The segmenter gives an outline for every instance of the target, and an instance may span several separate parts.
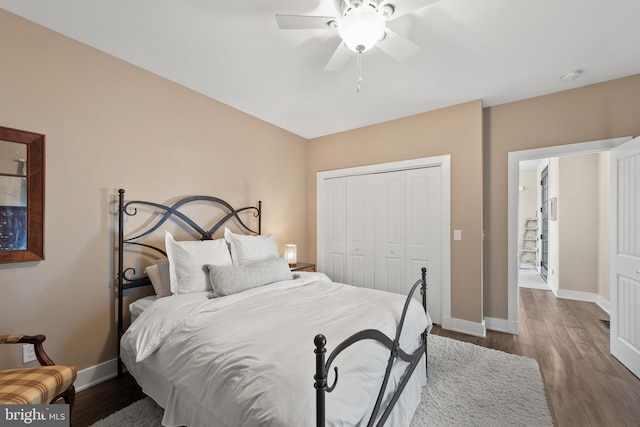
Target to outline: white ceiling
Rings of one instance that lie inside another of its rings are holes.
[[[337,16],[333,0],[77,0],[0,0],[0,7],[306,138],[312,138],[394,119],[478,99],[489,106],[569,89],[640,73],[640,0],[440,0],[388,23],[391,29],[421,46],[421,51],[404,64],[396,62],[376,47],[363,54],[363,85],[360,93],[356,93],[356,53],[344,69],[332,72],[322,70],[340,42],[337,30],[280,30],[276,23],[275,14],[293,14]],[[560,76],[577,69],[584,70],[579,79],[567,82]]]

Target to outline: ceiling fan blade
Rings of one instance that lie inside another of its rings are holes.
[[[393,20],[433,3],[438,0],[389,0],[387,1],[383,1],[381,5],[388,4],[392,5],[394,9],[393,15],[388,20]]]
[[[379,42],[375,45],[398,62],[404,62],[408,60],[420,50],[420,46],[413,42],[401,36],[388,28],[385,29],[386,37]]]
[[[340,43],[327,64],[324,69],[326,71],[336,71],[344,68],[352,55],[355,55],[355,52],[351,51],[342,41]]]
[[[276,20],[280,29],[328,29],[332,28],[327,24],[332,21],[336,21],[337,18],[333,17],[296,15],[288,15],[276,14]]]

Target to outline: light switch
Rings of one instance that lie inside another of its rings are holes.
[[[453,230],[453,239],[458,241],[462,240],[462,231],[460,230]]]

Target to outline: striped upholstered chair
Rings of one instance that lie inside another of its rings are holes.
[[[42,366],[16,369],[0,370],[0,404],[49,404],[61,398],[69,405],[69,411],[71,415],[75,398],[75,390],[74,383],[77,373],[76,366],[56,365],[47,355],[44,351],[42,344],[46,337],[42,335],[29,336],[21,335],[0,335],[0,344],[33,344],[36,356]]]

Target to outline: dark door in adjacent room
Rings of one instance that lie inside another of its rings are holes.
[[[548,272],[548,193],[548,167],[545,167],[541,174],[541,179],[540,183],[541,187],[541,216],[540,253],[540,273],[546,281],[547,280]]]

